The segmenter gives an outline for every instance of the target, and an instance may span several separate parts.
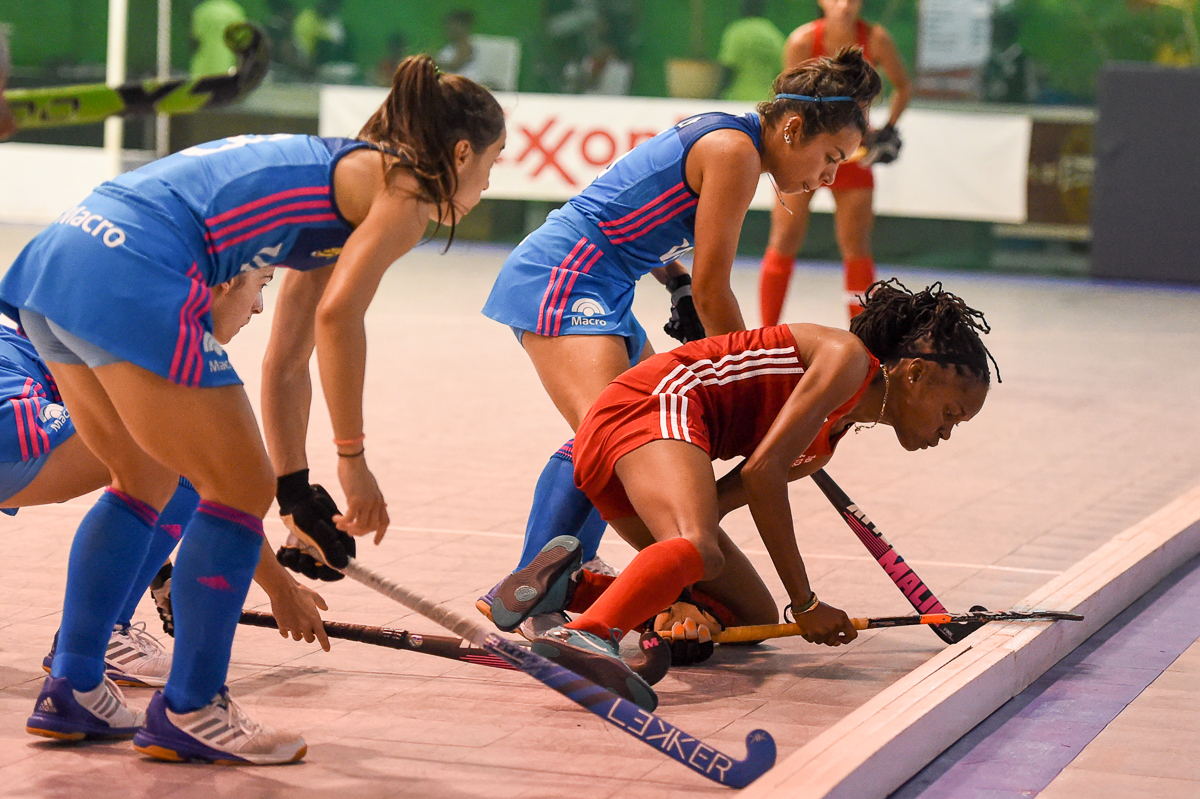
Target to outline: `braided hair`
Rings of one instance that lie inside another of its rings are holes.
[[[998,365],[980,338],[980,333],[989,333],[991,329],[981,312],[970,307],[959,297],[942,289],[939,281],[915,294],[895,279],[873,283],[864,294],[863,311],[852,320],[850,330],[882,364],[905,358],[919,358],[936,363],[954,366],[959,375],[971,375],[986,386],[990,384],[989,362],[996,367],[997,381],[1001,382]]]
[[[866,110],[882,90],[881,78],[865,58],[861,47],[853,46],[841,49],[835,56],[809,59],[793,69],[779,75],[773,84],[772,93],[777,99],[758,104],[757,109],[766,126],[776,126],[785,116],[796,115],[802,120],[801,135],[806,140],[822,133],[836,134],[849,125],[854,127],[863,135],[869,128]],[[851,98],[847,100],[828,102],[821,98]],[[812,99],[802,100],[794,97],[807,97]],[[789,99],[778,95],[793,95]]]

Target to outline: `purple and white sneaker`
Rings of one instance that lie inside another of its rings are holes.
[[[225,687],[208,705],[189,713],[176,713],[169,708],[161,692],[155,693],[147,710],[145,724],[132,741],[135,749],[156,759],[180,762],[195,761],[226,765],[268,765],[297,762],[305,756],[307,748],[303,737],[278,730],[249,718],[241,707],[230,697]]]
[[[37,700],[34,712],[27,720],[26,731],[31,734],[63,740],[77,741],[87,739],[132,738],[145,721],[145,714],[126,705],[120,689],[106,676],[96,688],[86,692],[75,691],[66,678],[47,677]]]

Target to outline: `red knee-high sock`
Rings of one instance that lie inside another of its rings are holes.
[[[778,325],[786,296],[795,258],[787,256],[772,248],[767,248],[761,263],[760,278],[760,308],[763,327]]]
[[[872,257],[844,259],[844,271],[846,298],[850,319],[858,315],[863,309],[859,299],[875,280],[875,264]]]
[[[586,570],[581,570],[571,601],[566,610],[573,613],[582,613],[590,608],[596,600],[615,580],[615,576],[594,573]]]
[[[627,632],[673,603],[684,588],[703,578],[704,566],[701,555],[692,543],[682,538],[674,538],[643,549],[586,612],[567,625],[571,628],[588,631],[606,638],[613,629]]]

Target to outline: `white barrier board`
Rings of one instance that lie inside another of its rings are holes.
[[[80,203],[98,184],[111,177],[109,163],[103,149],[98,147],[29,144],[8,142],[0,144],[0,221],[25,224],[48,224],[68,209]]]
[[[900,127],[904,143],[898,162],[876,168],[875,211],[882,215],[1019,223],[1026,220],[1026,186],[1031,120],[1025,115],[966,113],[911,109],[904,114]],[[500,93],[496,94],[507,115],[507,146],[492,175],[488,198],[563,201],[579,192],[616,157],[680,120],[703,111],[749,112],[748,104],[705,100]],[[319,129],[323,136],[354,136],[386,96],[386,89],[330,86],[321,89]],[[769,209],[775,197],[765,176],[751,207]],[[819,192],[813,203],[814,211],[832,210],[830,193]]]

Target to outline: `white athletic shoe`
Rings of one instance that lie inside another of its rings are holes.
[[[599,575],[613,577],[619,576],[615,568],[608,564],[598,555],[597,555],[582,565],[582,569]]]
[[[118,684],[133,686],[162,687],[169,677],[172,656],[155,637],[147,631],[145,622],[139,622],[135,624],[115,627],[105,654],[106,674]]]
[[[82,740],[86,738],[131,738],[145,721],[145,714],[126,705],[123,694],[113,681],[105,677],[97,687],[87,692],[73,690],[66,678],[46,677],[33,712],[27,721],[26,730],[31,734],[66,740]]]
[[[570,620],[566,613],[559,611],[531,616],[520,623],[517,630],[519,634],[531,642],[555,627],[565,626]]]
[[[179,714],[170,710],[160,692],[156,692],[147,710],[145,725],[137,732],[133,742],[135,749],[157,759],[173,761],[199,761],[226,765],[247,764],[265,765],[291,763],[302,759],[308,750],[301,736],[273,728],[249,718],[224,687],[209,704],[195,711]]]

